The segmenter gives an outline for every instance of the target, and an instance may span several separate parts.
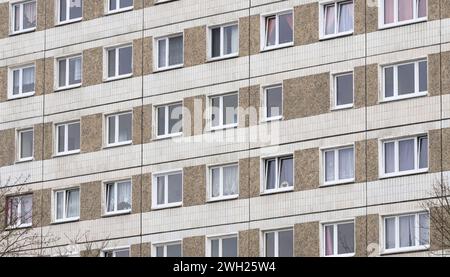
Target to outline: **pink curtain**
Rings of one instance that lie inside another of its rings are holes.
[[[394,21],[394,0],[385,0],[384,3],[384,23],[386,24],[393,23]]]
[[[267,33],[266,44],[267,46],[274,45],[275,43],[276,35],[275,31],[276,19],[275,17],[271,17],[267,18],[267,23],[266,29],[267,27]]]
[[[333,226],[326,226],[325,229],[325,254],[326,256],[333,255]]]
[[[409,20],[413,19],[413,0],[398,0],[398,21],[402,21]]]
[[[284,16],[284,17],[289,26],[290,26],[291,30],[293,29],[293,25],[292,14],[287,14],[285,15]]]
[[[335,4],[330,5],[326,6],[325,11],[325,33],[326,35],[335,33]]]
[[[418,6],[418,16],[419,18],[424,17],[428,16],[427,15],[427,0],[417,0],[419,1]]]

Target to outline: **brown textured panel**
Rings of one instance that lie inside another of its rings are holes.
[[[9,34],[9,17],[10,19],[9,12],[9,3],[7,2],[5,3],[0,3],[0,39],[3,38],[7,37]]]
[[[367,33],[374,32],[378,30],[378,7],[377,2],[373,1],[367,0],[366,20],[366,31]]]
[[[378,166],[378,140],[376,139],[372,139],[367,141],[367,171],[367,181],[373,181],[378,180],[379,171]]]
[[[368,33],[372,32],[377,31],[378,27],[378,10],[377,5],[379,4],[375,1],[355,1],[354,12],[355,13],[354,18],[354,34],[362,34],[366,32]]]
[[[361,34],[365,33],[365,16],[366,12],[365,9],[366,5],[365,2],[367,1],[355,1],[354,4],[354,33],[357,34]]]
[[[371,214],[369,215],[356,217],[355,224],[355,256],[361,257],[372,256],[378,255],[377,251],[379,244],[379,214]]]
[[[354,67],[354,107],[357,108],[365,107],[366,97],[365,69],[365,66]]]
[[[440,3],[439,5],[440,0],[428,0],[427,2],[428,8],[428,12],[427,16],[429,21],[439,19],[440,11]],[[445,2],[445,1],[446,0],[442,1]]]
[[[440,85],[440,78],[441,74],[440,65],[440,55],[439,53],[437,54],[432,54],[428,55],[428,92],[429,96],[436,96],[440,95],[441,90]]]
[[[149,7],[154,5],[154,1],[156,0],[134,0],[134,9],[136,10]]]
[[[286,120],[317,115],[329,112],[330,108],[330,82],[329,73],[318,74],[285,80],[283,86],[283,115]]]
[[[442,131],[442,165],[443,171],[449,171],[450,169],[450,128],[443,128]]]
[[[253,126],[257,125],[259,121],[260,103],[260,85],[253,85],[253,86],[242,88],[240,88],[239,93],[239,106],[241,109],[239,112],[239,127],[246,127]]]
[[[142,175],[136,175],[132,177],[132,185],[133,183],[132,192],[132,213],[149,212],[151,209],[151,174],[147,173]]]
[[[38,190],[33,192],[32,207],[32,223],[33,227],[47,226],[51,224],[51,193],[52,193],[51,189],[45,189],[43,190]]]
[[[80,220],[91,220],[100,218],[102,214],[102,185],[101,181],[96,181],[92,182],[84,183],[80,185],[80,203],[82,203],[80,206]]]
[[[8,97],[8,90],[7,92],[8,86],[8,68],[6,67],[0,67],[0,102],[2,102],[7,101]]]
[[[358,183],[367,181],[366,180],[366,141],[358,141],[356,142],[355,143],[355,181]]]
[[[36,86],[35,87],[35,94],[38,95],[48,94],[53,92],[54,80],[54,57],[48,57],[50,58],[36,60],[35,81]]]
[[[183,244],[182,242],[183,252],[183,257],[205,257],[205,236],[195,236],[193,237],[189,237],[183,238]]]
[[[91,0],[87,1],[83,1],[83,20],[89,20],[97,18],[103,16],[104,12],[104,0]]]
[[[441,55],[441,71],[440,75],[442,79],[441,80],[442,88],[441,92],[443,95],[448,94],[450,93],[450,51],[446,51],[448,52],[442,52]],[[436,82],[436,79],[434,75],[433,78]],[[432,74],[430,71],[430,75]]]
[[[320,158],[320,152],[319,148],[312,148],[303,150],[295,151],[294,156],[295,171],[294,174],[294,187],[295,191],[299,191],[315,189],[319,187],[320,183]]]
[[[80,257],[99,257],[100,255],[101,250],[99,249],[91,249],[87,250],[84,250],[80,251]]]
[[[378,103],[379,90],[378,92],[378,64],[371,64],[366,66],[366,71],[364,66],[355,67],[354,72],[355,108],[360,108],[366,106],[372,106]],[[366,85],[366,74],[368,81]]]
[[[294,7],[294,41],[295,45],[302,45],[314,43],[319,41],[319,3],[316,2]]]
[[[152,37],[147,37],[143,39],[135,39],[133,42],[133,76],[139,76],[146,75],[152,73]]]
[[[450,244],[450,238],[448,234],[450,223],[450,216],[449,212],[450,208],[449,206],[441,204],[430,208],[430,249],[433,251],[437,251],[449,248]]]
[[[253,16],[239,18],[239,53],[241,57],[244,56],[252,55],[256,54],[260,52],[260,15],[251,15]]]
[[[81,119],[81,142],[80,147],[82,153],[93,152],[101,150],[102,146],[102,141],[103,137],[102,132],[102,121],[103,115],[99,113],[99,114],[84,116]]]
[[[96,85],[102,83],[103,79],[103,51],[102,47],[96,47],[98,48],[87,49],[83,51],[83,70],[82,74],[83,78],[82,86],[89,86]]]
[[[206,26],[192,27],[194,28],[185,29],[184,34],[184,65],[187,67],[202,64],[206,62]]]
[[[11,165],[13,165],[15,161],[16,154],[15,147],[16,143],[15,142],[15,136],[16,132],[15,129],[6,129],[4,130],[0,130],[0,167]]]
[[[441,18],[450,18],[450,0],[441,0]],[[430,12],[430,7],[429,10]],[[436,9],[435,7],[434,10]],[[436,1],[438,0],[434,0]]]
[[[151,138],[151,127],[152,115],[151,111],[153,106],[151,105],[139,106],[133,108],[133,144],[137,144],[146,143],[150,142]]]
[[[258,229],[248,229],[250,230],[239,231],[239,235],[238,240],[239,243],[238,250],[239,257],[259,257],[260,255],[260,245],[259,247],[260,239],[260,230]]]
[[[319,235],[320,237],[319,231],[320,227],[319,222],[307,222],[309,223],[295,224],[294,227],[294,256],[299,257],[316,257],[320,256],[320,246]]]
[[[50,159],[53,154],[53,126],[51,122],[46,123],[34,125],[34,160],[43,160]]]
[[[256,197],[260,195],[260,157],[250,157],[252,158],[247,158],[239,160],[239,198],[244,199],[242,198]]]
[[[442,171],[441,170],[441,153],[443,154],[441,151],[441,131],[440,129],[436,129],[434,130],[430,130],[429,133],[429,140],[428,138],[429,146],[429,163],[428,168],[429,166],[429,172],[433,172],[433,173]]]
[[[197,135],[201,135],[205,127],[206,122],[203,115],[205,111],[206,105],[206,95],[199,95],[197,96],[189,97],[184,99],[183,103],[184,107],[183,112],[183,132],[185,136]]]
[[[191,206],[200,205],[204,204],[206,200],[206,165],[201,165],[199,166],[185,167],[183,171],[183,206],[188,207],[186,206]]]
[[[147,243],[135,244],[131,245],[130,250],[130,256],[133,257],[151,257],[151,243],[149,242],[145,242]]]

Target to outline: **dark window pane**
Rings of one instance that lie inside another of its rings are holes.
[[[419,168],[427,168],[428,166],[428,138],[426,137],[422,137],[420,138],[419,139]]]
[[[275,255],[275,234],[273,233],[266,233],[265,238],[266,257],[274,257]]]
[[[337,106],[342,105],[350,104],[353,103],[353,74],[346,74],[348,75],[344,75],[338,76],[336,78],[336,87],[337,93],[336,97],[337,99]]]
[[[211,46],[211,53],[212,57],[218,57],[221,55],[220,50],[220,28],[215,28],[211,30],[211,37],[212,41]]]
[[[76,150],[80,149],[80,123],[76,123],[68,125],[68,149],[69,151]]]
[[[212,126],[214,127],[220,125],[220,97],[216,97],[212,98]]]
[[[164,39],[162,39],[158,41],[158,67],[161,68],[167,66],[166,61],[166,40]]]
[[[384,78],[384,93],[386,98],[388,97],[392,97],[394,94],[393,87],[394,89],[393,68],[391,67],[387,67],[389,68],[385,68],[384,73],[385,73]]]
[[[179,174],[173,174],[168,176],[168,203],[172,203],[179,202],[182,200],[182,175],[181,173]]]
[[[266,165],[265,171],[266,169],[266,177],[265,188],[268,189],[275,189],[276,187],[276,183],[275,185],[276,179],[276,160],[274,159],[269,159],[271,160],[266,160]]]
[[[384,155],[385,162],[384,160],[385,166],[385,173],[391,173],[395,171],[395,144],[394,142],[384,143],[385,157]]]
[[[181,244],[174,244],[172,245],[167,245],[167,257],[181,257]]]
[[[385,221],[385,247],[386,249],[390,249],[395,248],[395,240],[396,242],[395,235],[395,218],[387,218]]]
[[[133,5],[133,0],[119,0],[120,2],[120,8],[122,8],[129,7]]]
[[[121,48],[119,50],[119,75],[121,75],[128,74],[132,72],[132,48],[130,45],[129,47]]]
[[[266,89],[266,100],[267,118],[275,117],[278,116],[282,115],[282,87],[273,87],[275,88],[270,88]]]
[[[114,143],[115,141],[115,130],[116,126],[115,116],[112,116],[108,118],[108,142],[110,143]]]
[[[174,105],[170,105],[169,108],[169,133],[177,133],[182,131],[182,106],[181,104],[178,104]]]
[[[293,234],[292,230],[287,230],[289,231],[280,231],[278,234],[278,256],[281,257],[292,257],[293,255]]]
[[[288,13],[290,14],[284,14],[279,16],[279,44],[291,42],[293,41],[293,30],[292,25],[293,27],[292,13]]]
[[[415,80],[414,73],[414,64],[405,64],[407,65],[402,65],[398,66],[398,95],[402,95],[407,94],[414,93]]]
[[[219,257],[220,253],[219,252],[219,239],[216,239],[211,241],[211,257]]]
[[[60,7],[59,12],[60,10],[60,21],[65,21],[66,19],[66,13],[67,5],[66,7],[67,1],[68,0],[59,0]]]
[[[414,139],[409,139],[411,140],[405,140],[399,141],[399,169],[400,171],[413,170],[415,166],[414,163],[415,159],[414,150]]]
[[[354,224],[352,223],[349,223],[345,224],[338,224],[337,228],[338,230],[338,254],[344,254],[353,253],[354,251]]]
[[[420,92],[425,91],[427,91],[427,78],[428,80],[427,71],[427,62],[425,61],[423,61],[419,63],[419,90]]]
[[[231,95],[227,95],[223,96],[223,120],[224,120],[223,124],[225,125],[237,123],[237,116],[238,96],[235,94]]]
[[[165,133],[165,126],[166,122],[165,117],[165,111],[166,107],[158,107],[157,110],[157,117],[158,135],[164,135]]]
[[[69,60],[69,85],[77,84],[81,83],[81,57],[77,57]]]
[[[66,60],[64,59],[62,60],[60,60],[58,64],[59,70],[59,85],[60,87],[64,87],[66,84]]]
[[[119,142],[128,141],[132,140],[131,139],[132,131],[132,117],[131,113],[127,113],[129,114],[125,114],[119,115]]]
[[[169,66],[182,64],[183,62],[183,38],[182,36],[179,36],[175,37],[169,38]]]
[[[280,160],[280,177],[279,175],[280,188],[283,188],[293,186],[293,159],[291,158],[283,158],[281,159]]]
[[[70,3],[70,19],[81,18],[82,16],[82,0],[71,0]]]
[[[235,237],[231,238],[226,238],[222,240],[222,257],[237,257],[237,238]]]
[[[113,77],[116,75],[115,70],[116,64],[115,66],[116,60],[116,49],[110,49],[112,50],[108,50],[108,77]]]
[[[65,150],[65,125],[61,125],[63,126],[58,126],[58,152],[64,152]]]

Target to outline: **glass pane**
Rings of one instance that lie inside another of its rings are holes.
[[[419,18],[424,17],[428,16],[427,15],[427,0],[418,0],[418,16]]]
[[[338,106],[342,105],[351,104],[353,103],[353,74],[348,74],[346,75],[337,76],[336,79],[336,88],[337,92],[336,99],[337,103],[335,104]]]
[[[32,195],[21,196],[21,220],[21,224],[31,224],[32,222]]]
[[[419,138],[419,168],[427,168],[428,166],[428,138],[426,137],[421,137],[423,138]]]
[[[214,239],[216,240],[211,240],[211,257],[220,257],[219,250],[219,239]]]
[[[395,143],[393,142],[389,142],[384,144],[384,149],[385,153],[384,159],[385,169],[385,173],[391,173],[395,171]]]
[[[292,229],[287,231],[282,231],[278,232],[278,257],[292,257],[293,255],[293,233]]]
[[[169,38],[169,66],[182,64],[183,62],[183,36],[179,36],[175,37]]]
[[[67,191],[67,208],[66,206],[67,213],[67,217],[69,218],[78,217],[79,215],[79,196],[80,190],[78,189],[74,189]]]
[[[119,50],[119,75],[121,75],[128,74],[132,72],[132,48],[130,45],[129,47],[121,48]]]
[[[18,206],[20,202],[20,197],[12,197],[8,199],[9,208],[8,219],[8,224],[13,226],[19,224],[20,222],[18,216],[19,218],[18,211]]]
[[[345,224],[339,224],[337,225],[338,239],[337,244],[338,242],[338,254],[343,254],[354,253],[354,224],[352,223],[347,223]]]
[[[275,117],[278,116],[282,115],[282,87],[273,87],[275,88],[270,88],[266,89],[266,100],[267,118]]]
[[[279,16],[279,43],[281,44],[291,42],[293,41],[293,26],[292,13],[288,13],[290,14],[284,14]]]
[[[266,233],[265,236],[265,245],[266,251],[265,256],[268,257],[274,257],[275,255],[275,234],[273,233]]]
[[[58,152],[65,152],[65,130],[66,126],[64,125],[60,125],[62,126],[58,126]]]
[[[23,69],[22,84],[22,93],[33,92],[35,89],[35,70],[34,66],[32,67],[25,68]]]
[[[414,90],[415,85],[414,68],[415,67],[413,63],[411,64],[407,64],[398,66],[398,94],[401,95],[413,93],[415,92],[415,88]]]
[[[59,5],[60,21],[65,21],[66,19],[66,13],[67,5],[66,7],[67,1],[68,0],[59,0]]]
[[[211,46],[211,53],[212,57],[217,57],[221,56],[220,49],[220,28],[215,28],[211,30],[211,37],[212,41]]]
[[[339,32],[345,32],[353,30],[353,21],[354,13],[353,2],[354,1],[350,2],[339,4]]]
[[[429,221],[429,215],[427,214],[420,214],[419,217],[419,241],[420,245],[428,245],[429,243],[430,230]]]
[[[157,203],[158,205],[163,204],[165,204],[165,176],[160,176],[158,177],[157,178]]]
[[[167,245],[167,257],[181,257],[181,244],[173,244],[171,245]]]
[[[212,197],[216,197],[220,196],[220,168],[213,168],[211,172],[211,174],[212,190],[211,188]]]
[[[394,21],[394,1],[396,0],[384,0],[384,23],[386,24],[393,23]]]
[[[116,125],[115,127],[116,120],[116,116],[111,116],[109,117],[108,118],[108,143],[112,143],[116,142],[115,139],[115,131]]]
[[[290,187],[293,186],[293,158],[284,158],[280,159],[280,175],[279,180],[280,188]]]
[[[227,95],[223,96],[223,113],[224,125],[232,124],[237,123],[237,114],[238,98],[237,94],[232,94],[234,95]]]
[[[164,246],[159,246],[157,247],[156,248],[156,257],[164,257]]]
[[[232,26],[228,26],[224,28],[224,39],[223,44],[224,54],[227,55],[235,53],[239,52],[238,51],[238,28],[237,24]]]
[[[409,139],[411,140],[405,140],[399,141],[399,171],[412,170],[415,168],[414,161],[414,156],[415,158],[414,151],[414,139]]]
[[[64,87],[66,84],[66,59],[61,59],[58,64],[59,72],[59,83],[58,81],[59,87]]]
[[[76,150],[80,149],[80,123],[74,123],[68,125],[68,149],[69,151]]]
[[[420,92],[427,91],[427,61],[421,61],[423,62],[419,62],[419,90]]]
[[[71,0],[70,2],[69,0],[70,6],[70,19],[81,18],[82,16],[82,0]]]
[[[116,50],[117,49],[110,49],[112,50],[108,50],[108,77],[112,77],[116,76],[115,68],[116,58],[115,54]]]
[[[403,216],[399,217],[399,227],[400,243],[400,247],[407,247],[414,246],[415,244],[415,217],[416,216],[413,215],[409,216]]]
[[[170,105],[169,108],[169,133],[174,134],[174,133],[178,133],[182,131],[182,106],[181,104],[178,104],[174,105]]]
[[[114,257],[114,253],[112,251],[108,251],[104,253],[104,257]]]
[[[164,39],[162,39],[158,41],[158,67],[161,68],[167,66],[166,57],[166,40]]]
[[[387,67],[389,68],[385,68],[384,73],[384,97],[390,97],[394,96],[394,85],[393,68],[391,67]]]
[[[162,107],[158,107],[157,110],[157,114],[158,120],[157,118],[158,130],[158,135],[165,135],[165,124],[166,126],[165,111],[166,107],[164,106]]]
[[[20,5],[18,4],[19,5],[14,5],[14,31],[19,31],[20,29]]]
[[[131,208],[131,183],[129,182],[120,182],[122,183],[118,183],[117,192],[117,209],[120,210],[127,210]]]
[[[353,148],[349,148],[345,149],[340,149],[339,152],[339,179],[342,180],[346,179],[350,179],[354,177],[354,152]]]
[[[266,180],[265,181],[265,189],[275,189],[276,187],[276,160],[274,159],[269,159],[271,160],[266,160],[265,165]]]
[[[325,27],[324,25],[325,31],[325,35],[334,34],[335,32],[335,4],[330,4],[332,5],[326,5],[325,8]]]
[[[20,70],[14,70],[13,73],[13,95],[18,95],[20,92]]]
[[[325,226],[325,256],[334,255],[334,225],[327,225],[329,226]]]
[[[131,141],[132,129],[132,114],[130,113],[126,114],[119,115],[119,142],[130,141]]]
[[[125,250],[119,250],[115,251],[115,257],[129,257],[129,250],[127,249]]]
[[[30,2],[23,4],[23,29],[27,29],[32,28],[36,26],[36,2],[34,1],[32,2]]]
[[[329,151],[325,152],[325,181],[333,181],[336,179],[335,176],[335,166],[334,149],[333,151]]]
[[[231,238],[226,238],[222,240],[222,257],[237,257],[237,238],[235,237]]]
[[[77,57],[69,60],[69,83],[70,85],[82,83],[81,82],[82,71],[81,66],[81,57]]]
[[[182,198],[182,174],[180,173],[178,174],[173,174],[168,176],[168,202],[170,203],[181,202]]]
[[[233,195],[238,193],[238,170],[237,166],[228,166],[223,168],[223,194],[224,196]]]
[[[33,131],[29,130],[31,131],[27,131],[21,132],[21,158],[28,158],[33,156],[33,152],[32,154],[33,148]]]
[[[400,21],[409,20],[413,19],[413,0],[398,0],[398,20]]]
[[[395,248],[395,240],[396,242],[395,235],[395,218],[389,218],[385,219],[385,247],[386,249],[390,249]]]
[[[64,192],[62,191],[56,193],[56,218],[59,219],[63,219],[64,217],[64,209],[63,207],[65,199],[64,198]]]
[[[109,9],[111,10],[115,10],[117,8],[116,1],[119,1],[117,0],[110,0],[109,3]]]
[[[120,8],[122,8],[129,7],[133,5],[133,0],[120,0]]]
[[[276,18],[275,16],[271,16],[266,18],[266,46],[272,46],[276,44]]]
[[[211,99],[212,103],[212,125],[213,127],[221,125],[220,124],[220,99],[219,97],[215,97]]]
[[[111,212],[115,210],[115,197],[114,184],[107,184],[106,188],[106,192],[107,196],[106,195],[107,203],[107,212]]]

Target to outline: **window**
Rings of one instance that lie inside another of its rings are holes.
[[[9,83],[13,85],[10,87],[9,96],[10,99],[24,97],[34,95],[35,91],[35,64],[29,65],[17,68],[11,69],[10,74]]]
[[[106,257],[130,257],[130,253],[129,248],[125,248],[121,249],[118,249],[103,251],[103,256]]]
[[[353,1],[331,1],[333,2],[321,5],[321,25],[322,23],[321,36],[324,38],[331,37],[353,33],[354,9]]]
[[[267,192],[287,190],[293,189],[293,156],[288,156],[286,157],[281,157],[269,158],[264,160],[264,191]]]
[[[82,10],[83,0],[58,0],[58,9],[59,15],[58,17],[59,23],[67,23],[76,21],[81,19],[82,17]]]
[[[422,213],[410,214],[394,216],[388,216],[383,219],[384,225],[384,251],[387,252],[406,251],[411,250],[424,249],[429,247],[429,236],[430,232],[429,223],[429,214],[426,212]]]
[[[383,89],[384,91],[384,100],[393,100],[413,97],[427,94],[427,63],[426,59],[421,61],[411,62],[383,67],[384,83]]]
[[[283,86],[280,85],[276,86],[268,87],[264,89],[265,109],[265,114],[266,120],[274,120],[281,119],[282,117],[283,102],[282,91],[282,87]]]
[[[226,25],[215,27],[210,28],[210,37],[211,41],[210,48],[210,58],[214,59],[217,58],[223,58],[237,55],[238,53],[239,42],[238,41],[239,38],[238,33],[238,24],[233,23],[233,24]]]
[[[428,170],[428,136],[418,136],[418,137],[414,137],[383,141],[383,154],[382,165],[383,173],[386,177],[418,172],[423,172]]]
[[[282,230],[272,231],[264,233],[265,257],[293,257],[293,231],[291,228],[286,230]]]
[[[108,0],[108,10],[110,13],[123,11],[132,9],[133,7],[133,0]]]
[[[80,149],[80,122],[73,122],[71,123],[67,123],[61,124],[56,126],[57,136],[56,140],[57,150],[56,152],[59,154],[65,154],[78,153]]]
[[[131,210],[131,181],[128,180],[124,181],[112,182],[106,184],[106,214],[115,213],[120,213],[127,212]]]
[[[121,145],[131,143],[132,139],[132,115],[129,111],[128,113],[117,114],[113,115],[107,117],[107,132],[108,136],[107,141],[108,146]]]
[[[107,49],[107,62],[108,66],[107,79],[113,79],[131,76],[132,72],[132,48],[131,44],[126,46],[123,46],[112,48]]]
[[[11,24],[13,29],[12,30],[13,33],[17,33],[34,30],[36,27],[36,1],[26,1],[18,3],[12,5],[12,18],[13,24]]]
[[[55,192],[55,221],[62,221],[75,220],[79,218],[80,212],[80,188],[71,188],[73,189],[61,190]]]
[[[176,206],[180,206],[182,202],[182,171],[177,171],[175,172],[165,173],[159,174],[155,174],[154,179],[152,183],[153,187],[152,191],[154,192],[152,202],[154,208],[163,208]]]
[[[15,196],[7,198],[7,223],[9,227],[17,228],[18,227],[27,227],[32,225],[32,195],[31,194],[27,195]]]
[[[380,0],[381,4],[380,11],[382,27],[386,27],[393,26],[401,24],[405,24],[416,21],[425,20],[427,17],[427,0]]]
[[[18,143],[19,147],[18,160],[21,161],[28,161],[33,159],[33,153],[34,149],[33,145],[34,137],[34,133],[33,129],[25,129],[27,130],[22,130],[18,131]]]
[[[325,150],[323,151],[324,169],[324,184],[332,184],[339,183],[350,182],[354,180],[354,147],[353,146],[349,147]]]
[[[179,34],[173,36],[162,38],[157,39],[157,58],[158,62],[157,65],[157,69],[167,69],[182,66],[183,64],[183,34]]]
[[[236,127],[238,122],[237,119],[238,96],[237,92],[232,94],[229,94],[218,96],[211,97],[212,114],[211,117],[212,123],[211,125],[212,129],[219,129],[223,128]]]
[[[157,137],[164,137],[178,135],[182,133],[182,115],[183,111],[182,107],[182,103],[176,103],[167,105],[156,107],[157,113]]]
[[[237,257],[238,253],[237,236],[233,235],[234,236],[218,237],[209,239],[210,255],[212,257]]]
[[[264,40],[263,49],[269,49],[279,47],[286,45],[291,45],[293,42],[293,14],[291,10],[286,12],[270,15],[263,17],[264,35],[262,42]]]
[[[334,98],[333,96],[335,110],[337,109],[353,107],[354,96],[353,81],[353,73],[352,72],[348,73],[339,74],[334,76]]]
[[[324,247],[323,252],[325,256],[349,256],[353,255],[355,251],[354,248],[355,243],[354,234],[354,222],[343,222],[345,223],[324,224],[324,237],[323,239],[324,243]]]
[[[181,242],[172,242],[170,243],[160,244],[155,246],[156,257],[182,257],[182,251]]]
[[[82,60],[81,56],[75,56],[71,57],[67,57],[63,58],[57,60],[58,72],[58,88],[60,89],[73,87],[81,85],[82,77],[82,66],[81,64]]]
[[[218,200],[223,199],[232,198],[237,196],[239,192],[239,181],[238,164],[232,164],[231,165],[217,166],[210,168],[210,198],[213,200]]]

